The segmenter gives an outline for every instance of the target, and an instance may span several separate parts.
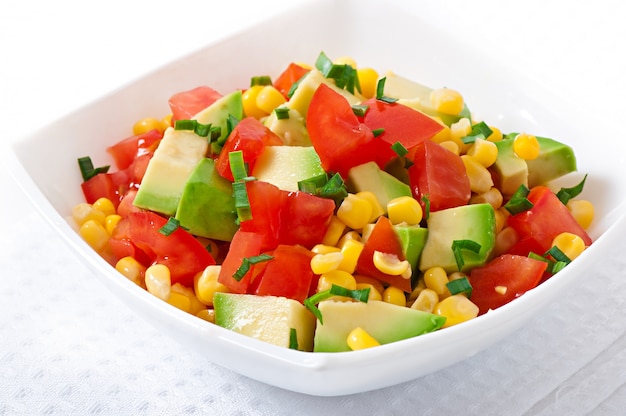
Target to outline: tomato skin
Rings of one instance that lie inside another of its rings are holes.
[[[81,188],[86,202],[92,204],[101,197],[108,198],[113,204],[117,208],[124,194],[128,191],[130,180],[125,170],[111,173],[99,173],[81,184]]]
[[[223,96],[220,93],[213,89],[207,86],[200,86],[189,90],[180,92],[173,95],[168,101],[170,109],[172,112],[172,127],[177,120],[190,119]]]
[[[278,244],[278,236],[280,224],[280,210],[282,206],[285,193],[275,186],[266,182],[260,181],[251,181],[246,183],[247,192],[253,219],[241,222],[239,230],[244,231],[257,233],[263,236],[260,251],[266,251],[274,249]]]
[[[241,280],[237,281],[233,276],[242,264],[244,258],[254,257],[261,254],[261,245],[263,241],[263,236],[257,233],[238,230],[234,235],[230,247],[222,264],[218,281],[228,287],[231,292],[236,293],[247,293],[252,278],[253,272],[251,271],[245,274]]]
[[[296,300],[302,303],[308,297],[313,275],[310,265],[310,261],[313,256],[312,252],[299,245],[278,245],[270,254],[273,258],[265,262],[262,273],[255,278],[253,285],[255,287],[253,293],[260,296],[280,296]]]
[[[504,254],[492,260],[484,266],[474,268],[470,273],[469,280],[473,290],[470,300],[479,307],[479,316],[490,310],[496,309],[518,297],[537,286],[547,268],[546,262],[523,256]],[[506,292],[502,295],[495,290],[499,286],[506,287]]]
[[[424,207],[422,198],[426,196],[430,202],[430,212],[468,204],[471,194],[470,184],[462,158],[430,140],[426,140],[415,147],[414,163],[408,170],[409,180],[413,195]]]
[[[136,207],[133,203],[137,193],[137,189],[133,188],[128,190],[124,196],[123,196],[119,205],[117,208],[117,214],[123,218],[128,216],[132,212],[141,212],[143,209]]]
[[[231,181],[234,180],[230,167],[229,152],[242,150],[244,162],[248,164],[249,171],[251,171],[257,158],[263,151],[266,146],[279,145],[283,145],[283,140],[254,117],[246,117],[237,124],[227,139],[216,161],[216,168],[221,176]]]
[[[320,158],[322,166],[326,171],[339,173],[342,177],[346,178],[350,168],[373,160],[383,169],[389,161],[397,156],[386,141],[376,138],[368,126],[360,122],[346,99],[326,85],[320,84],[313,96],[307,114],[306,123],[311,141]]]
[[[370,235],[367,240],[357,262],[356,271],[359,274],[375,278],[383,282],[397,287],[406,292],[411,292],[411,279],[405,279],[400,276],[395,276],[384,273],[378,270],[374,264],[373,257],[375,251],[396,255],[402,262],[405,258],[401,243],[391,223],[387,217],[381,216],[377,221]]]
[[[511,249],[520,254],[525,255],[529,254],[519,247],[539,248],[542,252],[536,253],[542,255],[551,248],[553,239],[562,232],[569,232],[575,234],[582,238],[586,246],[591,245],[592,240],[586,232],[576,221],[567,208],[547,186],[537,186],[532,188],[527,198],[533,205],[532,209],[507,217],[507,224],[515,229],[524,245],[520,242]]]
[[[408,158],[411,159],[416,146],[426,140],[430,139],[442,130],[444,127],[439,123],[430,117],[420,112],[402,104],[394,103],[390,103],[375,99],[369,99],[361,104],[367,105],[368,109],[363,118],[363,123],[373,130],[381,128],[385,130],[379,138],[392,145],[398,141],[409,151]]]
[[[215,264],[215,260],[202,244],[184,229],[179,228],[167,237],[158,231],[168,220],[151,211],[131,212],[127,217],[128,223],[128,236],[131,242],[148,256],[153,264],[162,264],[168,267],[170,271],[172,284],[180,283],[188,287],[193,287],[193,281],[195,274],[204,270],[207,266]]]
[[[310,71],[309,70],[295,63],[290,63],[286,69],[274,80],[273,85],[277,90],[281,92],[286,99],[289,99],[288,94],[293,84],[302,78],[306,74]]]
[[[119,171],[120,170],[125,170],[130,167],[137,158],[144,155],[152,154],[158,145],[164,134],[155,129],[142,134],[131,136],[107,148],[107,152],[112,156]]]

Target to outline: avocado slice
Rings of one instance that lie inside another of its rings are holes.
[[[566,174],[577,170],[576,158],[573,149],[569,146],[553,139],[536,136],[540,146],[540,155],[535,159],[526,161],[528,168],[528,186],[531,187],[545,184],[550,181]]]
[[[361,327],[381,344],[385,344],[410,338],[434,331],[442,327],[445,322],[445,317],[381,301],[358,302],[326,300],[318,303],[318,308],[322,315],[324,324],[318,323],[315,330],[314,345],[314,352],[338,352],[351,350],[347,343],[347,337],[354,328]]]
[[[420,225],[397,224],[393,226],[393,227],[400,240],[406,260],[410,263],[413,272],[412,276],[416,278],[418,275],[418,266],[421,255],[425,245],[428,234],[428,229],[418,226]]]
[[[237,90],[220,98],[203,110],[196,114],[193,118],[203,124],[210,124],[214,127],[219,127],[221,130],[221,135],[217,140],[217,142],[223,144],[226,140],[226,136],[228,129],[227,123],[230,114],[238,120],[243,119],[243,109],[242,94],[241,90]]]
[[[513,195],[520,185],[528,186],[528,180],[529,170],[527,161],[517,156],[513,149],[513,139],[505,139],[500,141],[495,142],[498,150],[498,155],[494,164],[489,169],[494,180],[494,184],[502,193],[506,197]]]
[[[258,157],[250,174],[259,180],[268,182],[283,190],[290,191],[298,191],[298,182],[304,180],[321,175],[326,174],[321,165],[320,159],[314,148],[309,146],[266,146],[262,152]]]
[[[203,158],[194,169],[185,186],[176,213],[176,217],[182,226],[194,235],[224,241],[231,241],[234,234],[238,229],[236,212],[231,183],[216,172],[214,159]]]
[[[287,110],[288,117],[282,118],[278,118],[275,110],[263,120],[264,125],[281,138],[286,146],[311,146],[312,144],[307,130],[305,124],[305,119],[297,110],[284,105],[278,108],[283,108]]]
[[[170,127],[165,131],[164,136],[149,163],[134,202],[135,206],[168,215],[174,215],[178,206],[185,185],[189,177],[196,166],[205,156],[208,150],[208,142],[206,138],[199,136],[192,131],[186,130],[176,130]]]
[[[354,167],[349,170],[346,184],[349,191],[355,193],[366,191],[372,192],[375,195],[386,214],[388,201],[401,196],[412,196],[410,186],[383,170],[379,168],[375,162],[368,162]]]
[[[495,243],[495,213],[493,208],[490,204],[483,203],[462,206],[431,212],[427,221],[428,235],[420,260],[419,269],[425,271],[432,267],[439,266],[443,268],[449,273],[459,271],[452,247],[454,240],[471,240],[481,245],[478,254],[466,249],[462,253],[464,262],[464,266],[461,271],[466,271],[474,267],[486,264],[491,257]]]
[[[307,308],[297,301],[282,297],[226,293],[215,293],[214,298],[215,324],[225,328],[272,344],[288,348],[290,343],[291,328],[295,329],[297,339],[298,349],[304,351],[311,351],[313,347],[313,337],[315,326],[315,318]]]

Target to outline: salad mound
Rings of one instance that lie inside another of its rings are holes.
[[[574,149],[561,141],[524,132],[506,132],[474,117],[460,92],[450,88],[431,88],[394,73],[361,67],[348,57],[331,60],[322,51],[313,65],[291,62],[274,78],[264,74],[252,77],[249,86],[223,93],[206,85],[174,93],[168,102],[171,113],[161,119],[147,117],[134,125],[132,135],[106,148],[116,166],[95,167],[89,155],[79,159],[85,202],[75,205],[72,215],[82,237],[124,276],[169,304],[212,323],[273,344],[304,351],[331,352],[358,350],[405,339],[460,324],[503,306],[558,273],[593,243],[586,230],[593,219],[593,203],[580,198],[586,175],[572,188],[554,189],[551,181],[577,171]]]

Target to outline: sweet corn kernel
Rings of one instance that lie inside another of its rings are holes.
[[[492,131],[492,134],[488,137],[485,139],[491,142],[497,142],[502,140],[503,136],[503,135],[500,129],[494,126],[489,126]]]
[[[489,191],[494,185],[491,174],[485,166],[484,166],[471,156],[467,155],[462,155],[461,158],[465,166],[470,183],[470,187],[473,192],[480,194]]]
[[[361,242],[366,243],[375,227],[375,223],[369,223],[365,225],[361,231]]]
[[[118,260],[115,266],[115,269],[127,278],[136,284],[143,287],[144,285],[144,275],[147,268],[141,264],[135,259],[132,257],[128,256],[122,258]]]
[[[342,202],[337,211],[337,217],[351,229],[356,230],[363,228],[368,223],[369,223],[372,216],[373,208],[369,201],[354,194],[349,194]]]
[[[117,214],[111,214],[113,215],[108,215],[105,219],[105,228],[107,231],[109,235],[111,235],[119,222],[121,220],[121,216]]]
[[[454,123],[450,127],[450,140],[454,141],[459,147],[459,154],[465,154],[470,145],[463,142],[462,138],[469,135],[472,129],[471,121],[465,117]]]
[[[72,217],[75,222],[78,226],[82,226],[86,221],[93,220],[103,225],[106,217],[103,212],[94,208],[91,204],[85,203],[79,203],[72,208]]]
[[[354,277],[349,273],[339,270],[335,270],[330,272],[322,274],[319,279],[317,287],[317,292],[322,292],[326,290],[330,289],[333,284],[339,286],[343,287],[350,290],[356,290],[356,281]]]
[[[340,251],[338,252],[332,252],[324,254],[317,254],[312,257],[310,262],[311,268],[314,274],[320,275],[337,269],[343,260],[343,255]]]
[[[438,296],[442,299],[451,295],[446,285],[449,282],[446,271],[441,267],[437,266],[427,269],[424,273],[423,278],[426,287],[436,292]]]
[[[400,306],[406,306],[406,296],[404,292],[400,289],[394,286],[389,286],[383,291],[382,296],[382,301]]]
[[[358,233],[360,232],[354,231],[349,231],[343,235],[338,242],[337,247],[342,248],[346,241],[353,240],[361,242],[363,241],[361,234]]]
[[[385,214],[384,208],[381,205],[378,199],[374,193],[369,191],[362,191],[355,194],[358,197],[367,200],[370,204],[372,208],[372,215],[369,222],[374,222],[381,216]]]
[[[243,109],[246,116],[250,116],[259,119],[267,115],[268,113],[260,109],[257,104],[257,98],[264,86],[260,85],[256,85],[251,87],[245,91],[242,95],[242,99]]]
[[[422,275],[417,281],[411,293],[409,294],[408,299],[409,301],[413,301],[418,297],[422,290],[426,289],[426,286],[423,279]]]
[[[591,224],[593,220],[594,216],[594,206],[590,201],[586,200],[575,200],[573,199],[567,202],[567,207],[570,212],[579,225],[584,229],[587,229]]]
[[[488,141],[484,139],[477,138],[467,151],[467,155],[471,156],[475,159],[482,165],[485,167],[490,167],[496,161],[498,154],[498,149],[494,142]]]
[[[445,142],[448,141],[452,141],[456,143],[451,137],[451,131],[450,127],[444,124],[439,118],[435,117],[430,117],[435,120],[442,126],[442,130],[441,130],[430,139],[435,142],[440,144]]]
[[[347,56],[342,56],[338,58],[336,58],[333,62],[334,64],[339,65],[348,65],[356,69],[357,67],[356,61],[351,57]]]
[[[346,341],[349,347],[353,350],[360,350],[373,347],[379,346],[380,344],[378,341],[363,329],[361,327],[357,327],[350,332],[348,336]]]
[[[381,294],[383,293],[384,289],[384,287],[381,281],[375,278],[367,276],[356,274],[358,275],[354,275],[355,280],[357,283],[357,289],[359,284],[366,285],[370,285],[375,288],[375,290]]]
[[[379,291],[375,285],[368,283],[361,283],[357,282],[356,287],[357,290],[362,290],[367,288],[371,291],[369,291],[368,302],[371,301],[382,301],[382,298],[381,291]]]
[[[325,235],[322,240],[322,244],[329,246],[336,246],[347,228],[345,224],[337,217],[333,216],[331,220]]]
[[[507,293],[508,289],[508,287],[500,285],[496,286],[495,285],[494,290],[500,295],[504,295]]]
[[[387,207],[388,217],[392,224],[396,224],[405,223],[409,225],[416,225],[421,223],[423,216],[423,211],[421,205],[415,198],[407,196],[401,196],[393,199],[388,202]]]
[[[446,140],[439,143],[439,144],[446,149],[457,155],[461,154],[460,153],[460,149],[459,146],[455,141],[451,140]]]
[[[408,273],[408,277],[405,277],[407,270],[411,270],[410,265],[407,260],[401,260],[394,254],[384,253],[375,249],[373,256],[373,262],[375,267],[380,271],[387,274],[395,276],[402,276],[406,278],[410,278],[410,273]]]
[[[363,97],[367,99],[375,97],[379,75],[377,71],[371,68],[357,68],[357,74]]]
[[[169,296],[167,300],[167,303],[185,312],[189,313],[191,309],[191,303],[189,298],[183,294],[177,292],[171,291]]]
[[[443,329],[469,320],[478,316],[479,308],[465,296],[456,294],[458,295],[452,295],[441,301],[435,306],[434,311],[435,314],[446,317],[446,321],[443,326]]]
[[[505,208],[501,207],[497,209],[496,209],[494,215],[495,213],[495,225],[496,223],[495,230],[496,234],[503,230],[503,229],[506,225],[507,220],[508,216],[508,212]]]
[[[348,273],[354,273],[358,259],[365,245],[360,241],[351,239],[352,240],[346,240],[341,246],[341,252],[343,256],[343,260],[337,269],[344,271]]]
[[[519,237],[517,232],[514,228],[506,226],[498,234],[497,232],[494,247],[494,255],[498,256],[508,251],[513,245],[519,241]]]
[[[340,252],[340,251],[339,247],[326,245],[324,244],[316,244],[310,251],[316,254],[326,254],[334,252]]]
[[[185,309],[179,308],[193,315],[196,315],[200,310],[206,309],[206,305],[199,300],[193,288],[187,287],[180,283],[174,283],[171,288],[171,294],[177,294],[186,297],[188,301]]]
[[[282,93],[277,89],[271,85],[267,85],[262,88],[259,92],[256,98],[256,104],[259,109],[266,113],[270,113],[276,108],[285,102],[286,100]]]
[[[151,117],[147,117],[136,122],[133,126],[133,135],[140,135],[156,129],[161,133],[165,132],[165,127],[162,121]]]
[[[148,292],[161,299],[167,301],[169,298],[171,291],[171,276],[169,268],[167,266],[160,264],[156,264],[147,268],[145,272],[145,285]]]
[[[540,146],[537,138],[533,135],[528,134],[524,133],[519,133],[515,138],[513,144],[513,149],[515,154],[519,157],[526,160],[531,160],[535,159],[539,156],[540,152]]]
[[[209,265],[202,272],[198,273],[194,276],[194,286],[195,294],[199,301],[206,306],[212,306],[214,294],[218,292],[227,293],[229,292],[228,288],[217,280],[221,270],[221,266],[217,265]]]
[[[474,204],[487,203],[491,205],[495,209],[493,210],[498,210],[502,205],[503,201],[503,197],[499,189],[495,187],[491,187],[488,191],[478,194],[474,194],[470,199],[470,204]]]
[[[582,238],[575,234],[567,232],[563,232],[558,235],[553,239],[552,246],[555,246],[559,249],[571,260],[572,260],[579,256],[585,249],[585,244]]]
[[[104,250],[108,243],[110,236],[104,226],[99,222],[95,220],[88,220],[82,224],[79,230],[79,233],[85,242],[87,242],[95,251],[100,252]]]
[[[430,94],[430,104],[435,110],[446,114],[457,115],[464,109],[464,101],[462,96],[458,91],[448,88],[440,88],[433,90]]]
[[[425,312],[432,313],[435,307],[439,301],[439,297],[435,291],[431,289],[425,288],[419,292],[419,294],[415,300],[410,307],[414,309],[420,310]]]
[[[103,197],[98,199],[92,204],[93,208],[98,210],[104,213],[105,216],[112,215],[116,213],[116,210],[114,205],[110,199]]]
[[[161,121],[163,124],[164,129],[167,129],[168,127],[172,127],[172,120],[173,114],[171,113],[163,117]]]
[[[208,322],[215,323],[215,314],[213,309],[203,309],[196,313],[197,317],[204,320]]]

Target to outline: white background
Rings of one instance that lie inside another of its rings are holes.
[[[4,169],[0,172],[0,414],[373,414],[492,414],[496,415],[575,414],[619,415],[626,409],[626,291],[623,284],[625,261],[619,255],[626,247],[615,247],[613,259],[597,268],[596,282],[583,281],[515,334],[469,360],[415,381],[367,394],[333,398],[311,397],[274,388],[239,376],[216,366],[145,324],[98,283],[37,214]],[[40,127],[161,65],[197,48],[221,32],[234,31],[243,19],[261,19],[283,3],[278,1],[178,2],[61,2],[5,1],[0,8],[0,121],[2,142]],[[437,4],[445,18],[436,24],[450,25],[490,54],[519,63],[521,70],[602,122],[613,126],[616,140],[624,140],[625,75],[626,6],[618,0],[593,1],[535,0],[520,2],[445,0]],[[405,2],[415,8],[429,7],[430,2]]]

